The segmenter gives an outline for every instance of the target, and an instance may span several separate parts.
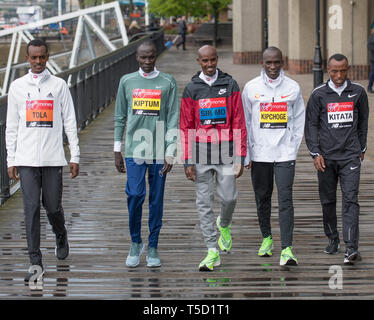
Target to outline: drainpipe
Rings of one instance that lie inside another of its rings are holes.
[[[354,9],[355,1],[353,0],[350,1],[351,9],[351,46],[352,44],[351,51],[351,64],[353,67],[354,63]]]

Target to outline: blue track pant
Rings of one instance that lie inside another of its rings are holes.
[[[148,243],[149,247],[157,248],[159,235],[162,224],[164,190],[166,174],[162,175],[160,172],[164,165],[163,163],[156,163],[154,160],[151,164],[144,162],[139,162],[138,160],[131,158],[126,158],[127,179],[126,190],[129,215],[129,226],[132,242],[138,243],[142,242],[141,235],[141,230],[142,208],[145,199],[146,191],[145,175],[148,168],[149,198],[149,233]]]

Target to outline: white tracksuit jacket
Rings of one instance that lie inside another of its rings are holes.
[[[261,75],[253,79],[246,84],[242,93],[242,99],[245,113],[247,132],[247,156],[245,160],[245,166],[251,161],[262,162],[279,162],[295,160],[303,136],[305,120],[305,110],[304,103],[299,85],[295,81],[284,75],[283,70],[281,70],[279,77],[271,83],[267,77],[263,69]]]
[[[62,166],[67,165],[63,144],[63,128],[68,139],[71,157],[70,162],[79,163],[79,159],[80,153],[78,143],[77,130],[77,126],[73,102],[68,86],[64,80],[54,76],[46,70],[38,85],[32,78],[32,74],[29,73],[11,83],[8,95],[8,106],[7,111],[6,134],[7,160],[8,167],[15,166],[29,166],[33,167],[56,166]]]

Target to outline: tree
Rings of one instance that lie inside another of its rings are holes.
[[[218,18],[220,11],[228,6],[233,0],[149,0],[149,10],[154,13],[160,16],[179,16],[186,15],[197,17],[201,17],[206,16],[209,12],[213,15],[215,23],[214,24],[214,44],[217,45]]]

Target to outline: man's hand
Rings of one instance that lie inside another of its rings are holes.
[[[169,172],[170,172],[173,166],[173,158],[171,157],[165,157],[164,164],[164,165],[161,171],[161,174],[165,174]]]
[[[118,172],[123,173],[125,173],[126,172],[124,164],[124,161],[121,152],[114,152],[115,158],[115,166]]]
[[[71,162],[69,163],[70,171],[70,175],[73,180],[76,176],[80,175],[79,174],[79,165],[80,164]]]
[[[244,165],[243,165],[239,163],[235,163],[234,168],[234,170],[235,178],[239,178],[243,173]]]
[[[361,153],[360,159],[361,157],[361,162],[363,162],[364,161],[365,153]]]
[[[314,158],[314,165],[317,171],[325,172],[324,171],[325,167],[326,168],[323,156],[321,155],[320,155]]]
[[[252,161],[250,161],[248,165],[245,166],[245,167],[247,170],[250,169],[252,165]]]
[[[196,166],[193,165],[185,167],[185,174],[188,180],[190,180],[194,182],[195,182],[196,178],[196,172],[195,167]]]
[[[9,178],[14,180],[18,180],[19,177],[18,174],[17,168],[14,166],[10,167],[8,169],[8,174]]]

